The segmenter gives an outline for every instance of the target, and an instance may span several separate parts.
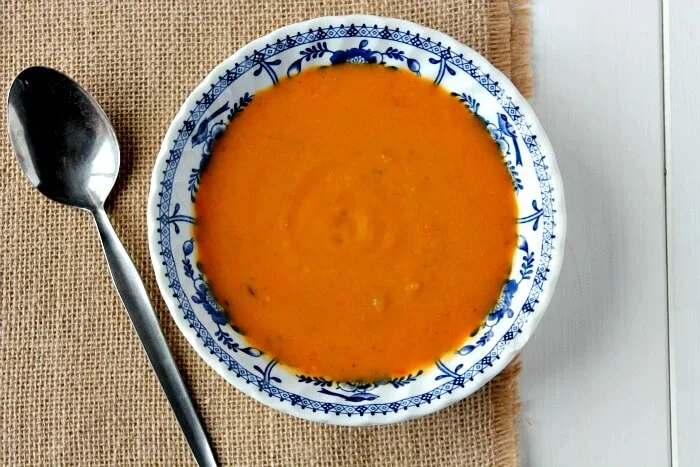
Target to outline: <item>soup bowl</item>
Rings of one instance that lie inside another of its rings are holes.
[[[342,425],[363,425],[392,423],[429,414],[467,397],[504,369],[529,338],[550,301],[562,261],[565,230],[565,211],[562,185],[553,150],[532,109],[510,81],[479,54],[442,33],[402,20],[359,15],[342,17],[326,17],[286,26],[245,46],[218,65],[186,99],[167,132],[153,170],[147,215],[150,251],[159,287],[176,324],[199,355],[226,380],[249,396],[277,410],[310,420]],[[286,367],[247,342],[228,321],[222,307],[215,300],[196,260],[198,247],[193,237],[194,202],[202,171],[216,140],[233,116],[243,111],[257,92],[315,66],[331,66],[341,63],[373,64],[403,68],[443,86],[470,111],[479,117],[501,149],[506,168],[510,172],[518,207],[518,241],[510,275],[497,302],[478,329],[462,345],[430,366],[403,376],[372,382],[333,381],[314,375],[305,375]]]

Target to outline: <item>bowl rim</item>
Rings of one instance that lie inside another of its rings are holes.
[[[463,43],[439,31],[402,19],[369,15],[346,15],[342,16],[324,16],[284,26],[246,44],[216,65],[200,82],[182,103],[163,138],[152,172],[146,214],[150,255],[159,290],[176,325],[199,356],[222,377],[240,391],[257,401],[275,410],[311,421],[350,426],[359,426],[395,423],[429,415],[464,399],[477,391],[502,371],[512,360],[530,338],[551,302],[563,261],[567,222],[563,185],[552,145],[533,109],[511,81],[483,56]],[[526,117],[533,134],[537,135],[541,151],[546,155],[551,185],[557,190],[557,195],[552,201],[552,207],[557,214],[551,246],[552,253],[550,258],[546,284],[538,296],[537,312],[529,314],[527,320],[520,329],[520,334],[505,347],[497,360],[493,361],[491,367],[469,386],[452,392],[423,405],[412,407],[411,411],[390,412],[381,417],[341,416],[321,411],[302,410],[297,406],[272,398],[267,397],[227,368],[203,344],[198,335],[180,313],[180,305],[171,292],[165,264],[162,260],[158,236],[158,209],[164,161],[169,155],[172,145],[182,124],[187,118],[196,101],[235,63],[243,61],[244,57],[279,38],[328,25],[353,25],[367,24],[386,25],[443,43],[448,43],[452,49],[479,59],[479,68],[486,68],[495,81],[508,90],[508,94]]]

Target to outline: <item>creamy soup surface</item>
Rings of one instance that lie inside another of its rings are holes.
[[[257,93],[244,111],[236,115],[215,144],[196,193],[194,234],[198,259],[215,298],[225,309],[231,323],[243,333],[250,344],[301,373],[339,381],[372,381],[414,373],[463,345],[493,307],[510,272],[517,239],[517,207],[511,178],[500,150],[481,121],[445,90],[411,73],[378,65],[346,64],[308,70]]]

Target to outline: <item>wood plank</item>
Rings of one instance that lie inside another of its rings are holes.
[[[672,405],[674,466],[696,466],[700,457],[700,404],[697,399],[700,394],[700,320],[697,315],[700,302],[700,274],[697,269],[700,264],[700,247],[697,242],[700,231],[700,144],[698,140],[700,129],[700,93],[697,83],[700,72],[700,55],[697,46],[700,35],[696,27],[700,19],[700,4],[694,0],[664,2],[666,94],[666,144],[669,286]]]
[[[567,202],[568,228],[565,263],[554,299],[536,334],[523,352],[524,366],[521,382],[523,406],[522,441],[524,464],[534,466],[586,466],[599,465],[662,466],[671,464],[668,360],[662,74],[661,5],[655,0],[591,0],[537,0],[533,2],[535,107],[552,141],[563,176]]]

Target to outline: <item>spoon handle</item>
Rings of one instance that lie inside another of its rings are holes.
[[[208,467],[217,465],[213,451],[203,426],[197,414],[184,382],[173,359],[157,318],[139,274],[113,228],[103,208],[97,208],[93,213],[113,281],[133,325],[182,429],[199,466]]]

